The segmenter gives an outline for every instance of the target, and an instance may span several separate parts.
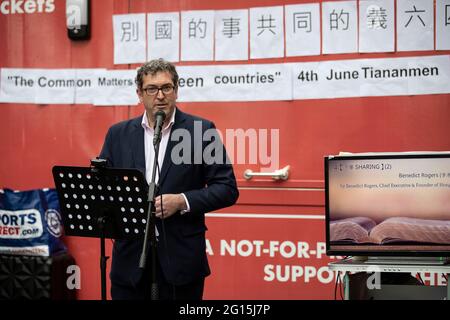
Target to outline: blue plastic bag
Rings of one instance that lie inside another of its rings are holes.
[[[15,191],[8,189],[0,189],[0,253],[18,255],[50,256],[67,250],[61,239],[63,230],[57,193],[55,189],[42,189],[26,191]]]

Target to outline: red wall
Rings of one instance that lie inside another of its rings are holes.
[[[242,173],[249,168],[258,171],[259,165],[235,165],[241,196],[237,205],[221,212],[324,215],[323,186],[323,156],[341,151],[379,151],[450,150],[450,95],[435,95],[290,101],[231,103],[183,103],[179,106],[184,110],[213,120],[220,129],[233,128],[280,129],[280,166],[291,165],[290,180],[276,183],[269,180],[245,181]],[[22,190],[54,186],[51,170],[54,165],[89,166],[89,160],[99,154],[106,131],[111,124],[140,114],[144,111],[141,106],[94,107],[90,105],[60,105],[0,104],[0,187]],[[74,42],[67,37],[65,25],[65,8],[62,1],[56,1],[55,13],[0,15],[0,67],[25,68],[83,68],[132,69],[138,65],[114,66],[113,59],[112,14],[212,9],[235,9],[262,6],[305,3],[314,1],[284,1],[268,0],[231,2],[222,0],[214,1],[171,1],[117,0],[113,1],[92,1],[91,37],[89,41]],[[325,266],[329,259],[285,261],[267,258],[221,257],[216,254],[210,257],[213,274],[207,281],[204,298],[261,299],[271,298],[292,299],[331,299],[334,284],[287,282],[263,282],[263,264],[307,265]],[[323,220],[264,220],[228,218],[208,218],[209,231],[207,236],[214,246],[222,239],[249,239],[307,241],[311,244],[325,241]],[[97,299],[100,295],[99,266],[99,244],[97,240],[71,237],[64,239],[81,268],[82,287],[77,296],[81,299]],[[450,50],[438,52],[414,52],[383,54],[354,54],[258,60],[247,63],[271,63],[383,57],[396,57],[438,54],[450,54]],[[112,244],[108,241],[108,252]]]

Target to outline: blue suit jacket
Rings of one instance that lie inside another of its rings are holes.
[[[184,113],[177,108],[174,125],[172,127],[159,181],[161,194],[172,193],[184,193],[190,203],[190,212],[183,215],[177,213],[164,220],[165,226],[161,228],[161,220],[157,219],[156,224],[160,233],[157,250],[159,260],[166,279],[174,285],[183,285],[210,274],[206,253],[205,234],[207,228],[205,224],[205,213],[229,206],[235,203],[239,195],[232,166],[226,162],[227,157],[225,149],[219,138],[215,142],[223,153],[223,164],[217,163],[207,164],[202,157],[201,164],[193,155],[183,155],[198,163],[190,164],[178,164],[172,163],[171,158],[172,149],[177,145],[178,141],[172,141],[173,133],[175,129],[186,129],[196,141],[190,140],[191,151],[197,150],[201,147],[202,153],[211,141],[203,141],[202,137],[204,132],[209,129],[215,130],[214,124],[209,121]],[[142,116],[121,122],[112,126],[107,133],[100,157],[108,160],[108,166],[120,168],[137,168],[145,174],[144,130],[141,124]],[[142,241],[116,240],[114,244],[111,272],[111,281],[121,285],[136,286],[143,276],[139,268],[139,260],[142,248]],[[163,240],[162,231],[166,232],[167,249]],[[148,255],[147,266],[151,266],[150,255]],[[180,152],[179,147],[175,151]]]

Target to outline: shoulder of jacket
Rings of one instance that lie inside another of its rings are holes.
[[[204,126],[212,126],[213,124],[213,122],[212,121],[195,115],[187,113],[182,112],[182,117],[184,117],[184,120],[187,121],[191,123],[196,123],[194,122],[198,121],[202,122]],[[179,112],[179,110],[176,111]]]
[[[132,127],[138,127],[141,125],[142,115],[141,116],[130,119],[124,120],[117,123],[116,123],[110,127],[110,130],[114,131],[117,130],[121,130],[128,129]]]

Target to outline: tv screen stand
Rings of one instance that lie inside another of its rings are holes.
[[[413,300],[417,299],[424,300],[424,299],[437,300],[445,299],[450,300],[450,287],[448,281],[448,276],[450,273],[450,264],[436,263],[439,259],[432,259],[427,264],[426,260],[420,259],[415,263],[411,260],[394,257],[390,259],[367,259],[359,257],[355,257],[329,263],[328,266],[331,271],[337,271],[340,276],[343,272],[344,295],[344,299],[348,300],[355,299],[376,299],[383,300],[398,299]],[[447,275],[447,286],[430,286],[421,284],[413,275],[418,273],[434,273]],[[388,281],[383,281],[388,278]]]

